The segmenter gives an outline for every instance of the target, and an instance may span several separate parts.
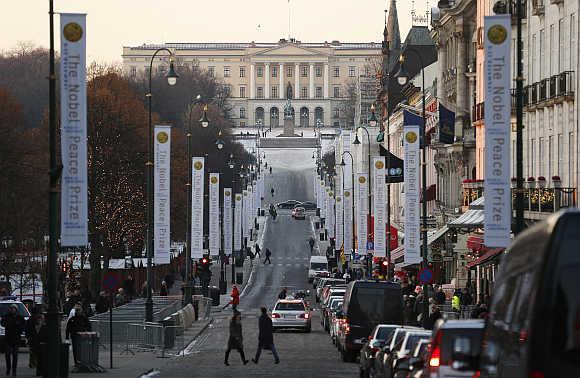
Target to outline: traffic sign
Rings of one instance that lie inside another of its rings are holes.
[[[433,279],[433,272],[431,269],[427,268],[424,268],[420,270],[419,275],[419,280],[421,284],[428,284],[432,283]]]
[[[104,276],[102,285],[105,290],[109,292],[115,292],[120,286],[120,282],[118,277],[114,273],[110,272]]]
[[[367,241],[367,251],[373,251],[374,249],[374,245],[373,241],[369,241],[371,240]]]

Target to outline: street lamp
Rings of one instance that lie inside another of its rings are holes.
[[[218,150],[222,150],[225,145],[225,143],[221,138],[222,134],[221,129],[218,134],[218,138],[215,143]]]
[[[373,103],[371,106],[371,116],[369,120],[369,126],[372,127],[376,127],[378,121],[375,114],[375,106]]]
[[[368,145],[368,165],[367,170],[369,187],[368,198],[368,207],[367,212],[368,216],[367,221],[371,218],[371,206],[372,208],[371,197],[372,190],[371,185],[372,181],[370,177],[371,175],[371,153],[370,134],[367,128],[363,126],[360,126],[356,128],[355,139],[352,145],[360,145],[361,143],[358,137],[358,130],[362,129],[366,132]],[[372,271],[371,273],[372,266],[372,258],[371,259],[367,252],[367,272],[370,278]],[[374,117],[374,127],[377,121],[374,112],[374,105],[372,105],[371,108],[372,113],[370,122],[368,123],[372,126],[373,121],[372,120]]]
[[[147,297],[145,305],[145,319],[149,322],[153,321],[152,281],[153,281],[152,263],[153,253],[153,192],[152,188],[153,184],[153,156],[152,103],[152,68],[154,59],[159,52],[168,52],[170,56],[170,66],[168,74],[166,76],[167,81],[170,86],[175,85],[178,77],[177,73],[175,72],[173,60],[173,54],[168,48],[159,48],[153,54],[150,60],[149,71],[149,83],[148,92],[146,96],[148,100],[148,161],[146,162],[147,178],[146,193],[147,191],[147,223],[146,244],[147,266]]]
[[[428,251],[427,236],[427,192],[426,183],[427,175],[426,171],[427,165],[426,146],[424,144],[422,152],[422,208],[422,215],[423,215],[421,231],[422,235],[422,268],[424,269],[428,267],[427,258]],[[425,139],[426,128],[425,109],[426,96],[425,87],[424,66],[422,58],[419,52],[412,48],[407,48],[405,52],[411,52],[418,58],[421,67],[422,85],[422,124],[423,142]],[[400,57],[400,70],[396,75],[398,83],[402,86],[405,86],[409,80],[409,75],[405,68],[405,53],[402,53]],[[424,325],[429,313],[428,304],[427,284],[423,284],[423,291],[424,295],[423,304],[423,318]]]
[[[351,162],[351,184],[352,186],[351,191],[351,195],[354,195],[354,159],[352,155],[349,151],[344,151],[341,156],[341,162],[340,164],[343,169],[343,175],[342,179],[343,183],[343,198],[344,196],[344,181],[345,183],[344,174],[344,168],[346,164],[344,160],[344,156],[346,155],[350,156]],[[351,240],[352,238],[351,254],[355,249],[355,219],[354,221],[355,213],[355,203],[354,198],[351,200],[352,206],[352,235]],[[344,219],[343,222],[344,225]]]
[[[207,128],[209,125],[209,120],[207,114],[208,107],[207,104],[205,104],[203,109],[203,113],[202,117],[199,121],[200,123],[203,128]]]

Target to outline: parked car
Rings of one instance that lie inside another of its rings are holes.
[[[343,320],[342,309],[343,300],[338,300],[337,307],[330,310],[329,327],[329,334],[331,338],[332,343],[336,345],[336,337],[340,324]]]
[[[300,204],[300,202],[295,200],[286,200],[288,201],[281,202],[276,205],[277,208],[282,209],[293,209],[296,205]]]
[[[434,327],[432,335],[431,347],[425,361],[425,365],[421,372],[421,377],[440,378],[455,377],[472,377],[476,373],[475,369],[475,365],[480,355],[485,323],[484,319],[472,319],[468,320],[438,320]],[[453,363],[458,356],[463,361],[469,362],[469,366]],[[465,348],[468,344],[469,350]],[[457,352],[458,348],[462,351]]]
[[[371,372],[373,377],[383,377],[385,373],[383,366],[383,361],[387,360],[390,354],[395,351],[397,346],[403,341],[405,337],[408,332],[415,332],[420,331],[423,329],[418,327],[412,326],[398,326],[391,334],[386,340],[382,348],[376,353],[373,368],[372,366]]]
[[[318,276],[322,276],[323,275],[328,276],[329,272],[328,271],[328,261],[326,256],[311,256],[309,261],[308,278],[309,282],[313,282],[314,278]]]
[[[377,360],[376,362],[380,364],[380,369],[381,373],[376,375],[386,378],[393,378],[396,371],[398,362],[405,357],[406,358],[420,340],[429,340],[431,335],[431,331],[417,329],[419,330],[410,330],[406,332],[402,340],[398,341],[388,354],[384,354],[382,361]]]
[[[325,286],[342,285],[346,285],[346,281],[344,279],[330,278],[321,278],[318,282],[315,294],[316,302],[320,302],[322,294],[325,287]]]
[[[306,304],[303,300],[293,299],[286,299],[282,300],[278,300],[275,305],[272,311],[272,323],[274,331],[282,329],[301,329],[307,332],[311,332],[311,314]]]
[[[304,220],[306,217],[306,213],[304,208],[302,207],[294,207],[291,214],[294,219],[299,219]]]
[[[334,296],[330,298],[330,299],[326,307],[321,312],[321,322],[324,330],[330,333],[331,320],[332,312],[336,311],[342,305],[343,301],[343,296]]]
[[[363,345],[359,355],[359,376],[361,377],[368,378],[370,372],[374,366],[374,361],[376,354],[384,345],[386,341],[398,326],[399,325],[387,324],[380,324],[375,327],[368,339]]]
[[[343,308],[343,313],[346,320],[343,326],[343,331],[339,335],[339,345],[343,362],[353,362],[373,329],[379,324],[402,324],[403,319],[401,286],[397,283],[382,281],[359,280],[350,282],[345,293]]]
[[[576,209],[560,212],[522,232],[515,240],[502,258],[498,272],[495,276],[494,292],[484,337],[478,373],[483,377],[580,377],[580,287],[578,279],[580,275],[580,211]],[[452,359],[467,371],[476,368],[470,357],[476,354],[479,349],[479,344],[472,342],[463,344],[466,354],[458,344]]]
[[[420,370],[424,364],[426,354],[427,354],[431,341],[430,339],[423,339],[418,342],[411,354],[404,357],[398,360],[395,367],[395,371],[394,378],[416,378],[420,378]],[[418,371],[419,375],[416,377],[415,376]]]

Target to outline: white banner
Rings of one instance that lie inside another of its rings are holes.
[[[219,195],[220,191],[219,178],[219,173],[210,173],[209,178],[209,251],[211,255],[215,256],[219,255],[221,245],[220,226],[220,213],[219,209],[220,201]]]
[[[243,238],[249,238],[250,234],[250,229],[248,211],[251,205],[250,202],[250,198],[248,190],[246,189],[247,190],[243,190],[242,209],[243,218],[242,225],[242,232]]]
[[[86,61],[86,14],[61,14],[60,20],[61,42],[60,80],[61,140],[62,178],[61,187],[61,246],[65,247],[82,246],[88,246],[88,206],[87,183],[87,126]]]
[[[204,157],[193,157],[192,160],[192,207],[191,212],[192,216],[191,227],[191,258],[199,258],[203,257],[203,240],[204,208]]]
[[[360,173],[357,176],[357,208],[356,206],[357,214],[357,248],[359,254],[367,254],[367,238],[368,234],[367,225],[368,203],[368,174]]]
[[[335,237],[335,222],[334,199],[332,190],[329,190],[329,191],[327,195],[326,206],[327,211],[326,226],[328,231],[328,235],[330,239]]]
[[[259,202],[258,191],[258,181],[254,181],[253,183],[252,192],[253,205],[252,210],[252,215],[251,220],[252,218],[252,224],[257,215],[257,211],[260,206],[259,207],[260,200]]]
[[[352,250],[353,232],[353,192],[349,189],[345,189],[343,197],[344,215],[343,221],[344,223],[344,236],[343,234],[344,242],[344,248],[345,254],[349,254]]]
[[[374,235],[374,257],[386,257],[386,195],[385,174],[385,157],[373,157],[373,195],[373,203],[374,225],[373,233]]]
[[[343,152],[342,158],[345,162],[346,165],[343,167],[344,179],[344,190],[348,189],[352,191],[353,186],[352,179],[353,168],[352,164],[351,155],[349,155],[351,149],[351,136],[350,132],[346,131],[345,133],[344,130],[342,135],[343,141]],[[348,151],[349,153],[343,153]]]
[[[240,251],[241,249],[242,234],[243,212],[243,207],[242,200],[243,202],[243,197],[241,193],[236,193],[235,196],[234,219],[234,234],[233,247],[234,251]]]
[[[224,248],[224,254],[228,256],[232,254],[233,229],[232,218],[232,188],[224,188],[223,201],[223,220],[222,227],[223,225]]]
[[[170,264],[170,183],[171,179],[170,168],[171,144],[171,126],[156,125],[154,132],[154,227],[154,260],[156,265],[165,264]]]
[[[404,231],[405,235],[404,248],[404,260],[405,264],[415,264],[421,261],[420,217],[420,180],[419,176],[420,162],[420,144],[419,139],[420,131],[420,127],[416,125],[404,125],[404,177],[405,199],[405,226]]]
[[[335,246],[336,250],[342,249],[344,240],[343,239],[344,232],[343,217],[344,217],[342,196],[338,195],[337,194],[335,202],[335,219],[336,241]]]
[[[485,81],[486,99],[484,107],[485,121],[485,172],[484,191],[486,195],[484,227],[484,242],[486,247],[508,247],[511,241],[510,237],[512,213],[511,204],[510,164],[511,96],[510,85],[511,81],[510,64],[511,23],[509,14],[484,17],[485,34]],[[544,159],[545,155],[539,158]]]

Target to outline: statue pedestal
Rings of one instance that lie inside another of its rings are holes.
[[[282,135],[281,136],[293,137],[297,135],[294,134],[294,120],[290,117],[285,117],[284,120],[284,130]]]

